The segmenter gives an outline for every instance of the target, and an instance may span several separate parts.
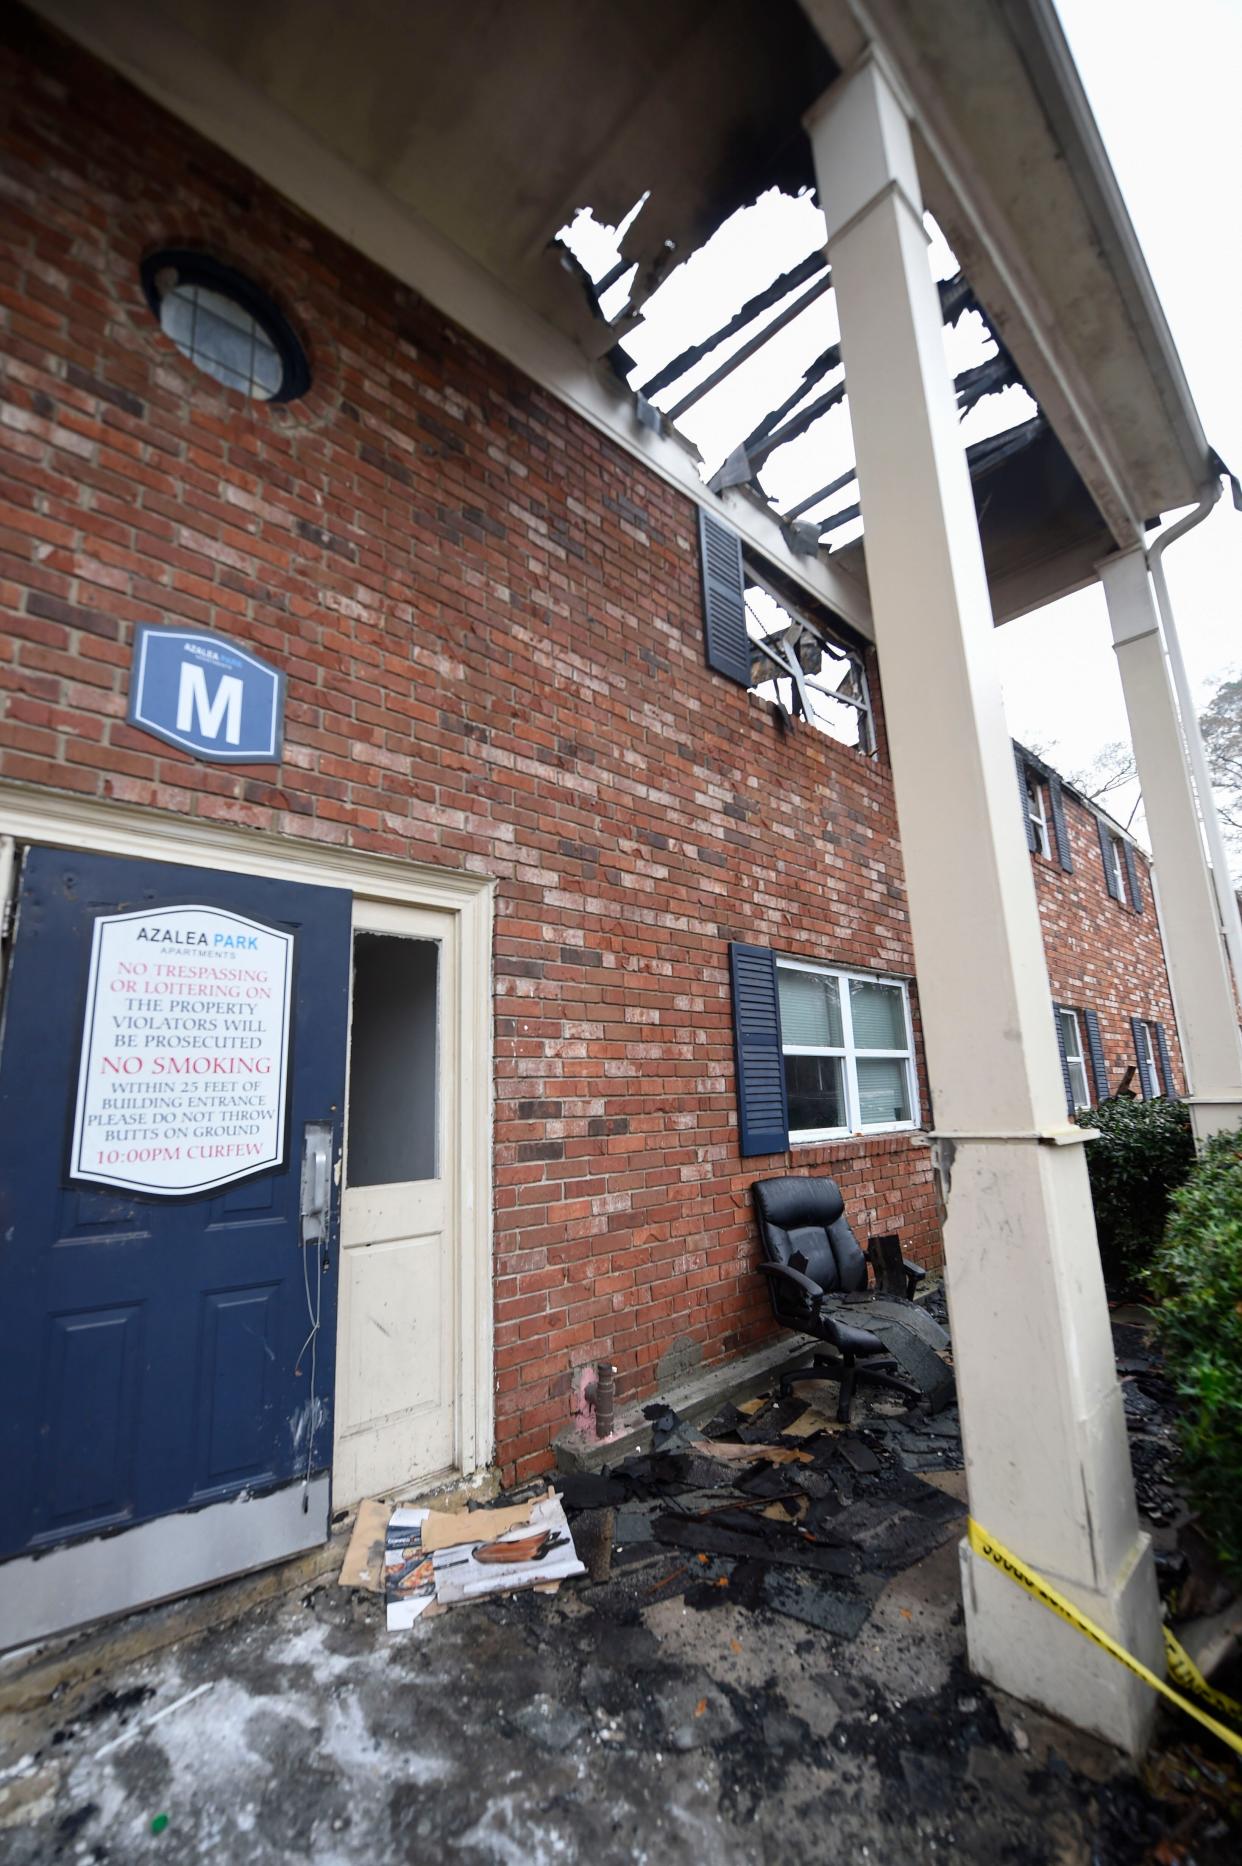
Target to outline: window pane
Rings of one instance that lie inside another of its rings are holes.
[[[838,983],[836,979],[812,973],[778,968],[778,982],[783,1042],[785,1046],[841,1048],[843,1041]]]
[[[1137,1049],[1137,1057],[1140,1067],[1140,1091],[1145,1099],[1159,1095],[1159,1084],[1155,1067],[1150,1026],[1144,1021],[1138,1026]]]
[[[1084,1065],[1081,1058],[1070,1058],[1068,1063],[1071,1091],[1076,1111],[1091,1107],[1090,1098]]]
[[[856,1066],[861,1120],[863,1126],[886,1124],[910,1120],[911,1116],[907,1087],[907,1068],[904,1062],[897,1060],[859,1059]]]
[[[165,332],[192,362],[226,386],[265,400],[279,388],[283,373],[281,360],[265,330],[244,308],[222,294],[199,286],[177,285],[160,300],[160,322]]]
[[[850,1001],[855,1047],[860,1050],[906,1050],[907,1043],[902,993],[899,987],[881,985],[859,980],[850,980]]]
[[[847,1126],[846,1107],[843,1086],[843,1059],[836,1057],[788,1056],[784,1057],[789,1108],[789,1124],[791,1132],[825,1128],[843,1128]]]
[[[437,974],[439,949],[436,942],[363,932],[355,935],[349,1088],[346,1180],[349,1187],[388,1185],[436,1177],[437,1093]]]
[[[191,346],[196,304],[196,298],[183,288],[175,288],[164,296],[160,303],[160,321],[165,334],[182,349],[188,352]]]
[[[220,315],[213,306],[204,303],[201,294],[192,323],[192,353],[196,360],[212,361],[244,378],[249,374],[254,341],[254,323],[239,324],[234,317]]]
[[[1028,806],[1028,814],[1038,853],[1046,856],[1050,853],[1044,797],[1042,784],[1029,771],[1026,780],[1026,790]]]
[[[1063,1044],[1068,1061],[1081,1060],[1081,1046],[1077,1018],[1073,1012],[1063,1011],[1059,1013]]]

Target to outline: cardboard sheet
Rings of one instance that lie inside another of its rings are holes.
[[[384,1584],[384,1559],[385,1537],[392,1506],[384,1501],[371,1499],[360,1502],[343,1565],[338,1577],[338,1585],[355,1587],[380,1592]]]
[[[527,1523],[511,1529],[497,1538],[442,1548],[433,1555],[434,1591],[436,1600],[450,1605],[487,1595],[531,1588],[587,1572],[578,1558],[559,1497],[552,1491],[529,1507]],[[545,1542],[544,1551],[537,1560],[526,1558],[524,1553],[533,1540]],[[505,1560],[502,1553],[506,1544],[512,1543],[517,1559]],[[467,1513],[465,1520],[474,1525],[486,1512]]]
[[[556,1494],[549,1489],[545,1497],[533,1498],[525,1503],[494,1509],[451,1512],[430,1510],[422,1526],[422,1547],[427,1553],[464,1544],[491,1541],[513,1529],[529,1523],[536,1507]]]
[[[832,1417],[812,1405],[781,1431],[781,1436],[787,1438],[805,1438],[823,1431],[839,1432],[846,1429]]]

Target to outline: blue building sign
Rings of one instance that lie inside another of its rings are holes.
[[[285,689],[285,676],[224,637],[208,632],[140,623],[136,632],[130,689],[128,723],[202,759],[233,764],[280,762]]]

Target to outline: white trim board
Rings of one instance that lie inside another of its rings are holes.
[[[325,146],[152,5],[139,0],[33,0],[34,10],[174,115],[244,164],[301,210],[402,282],[549,391],[665,481],[725,520],[786,577],[871,640],[873,633],[866,587],[824,559],[795,556],[776,519],[738,492],[721,496],[709,492],[681,441],[640,427],[630,392],[606,382],[602,371],[571,341],[452,242]]]
[[[175,1513],[124,1530],[11,1560],[0,1567],[0,1651],[28,1644],[88,1623],[148,1606],[280,1561],[318,1546],[328,1539],[329,1479],[325,1473],[310,1480],[303,1511],[303,1485],[299,1480],[261,1497],[241,1497]]]
[[[457,1219],[460,1242],[460,1364],[457,1400],[457,1461],[464,1477],[490,1462],[494,1446],[492,1211],[493,1038],[492,932],[494,884],[488,877],[336,849],[95,800],[80,799],[0,781],[0,854],[6,840],[256,875],[265,878],[344,888],[360,899],[451,911],[458,922],[459,1009],[457,1105]]]
[[[492,878],[457,869],[410,862],[263,831],[245,830],[160,810],[74,796],[48,788],[0,779],[0,832],[24,841],[44,841],[56,846],[97,848],[102,852],[209,867],[224,867],[264,877],[339,887],[376,899],[456,909],[493,892]]]

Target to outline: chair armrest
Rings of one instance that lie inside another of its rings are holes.
[[[817,1307],[827,1293],[820,1286],[807,1276],[787,1265],[766,1261],[757,1266],[761,1273],[779,1278],[796,1286],[805,1294],[814,1299]]]
[[[926,1277],[926,1269],[908,1260],[903,1258],[901,1263],[906,1275],[908,1299],[913,1299],[917,1287]]]

